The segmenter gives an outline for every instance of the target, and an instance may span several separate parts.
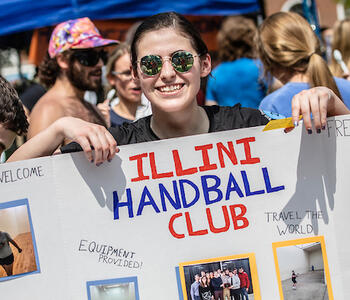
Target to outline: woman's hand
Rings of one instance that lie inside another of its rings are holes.
[[[109,99],[107,99],[102,103],[97,104],[97,108],[99,109],[105,120],[107,125],[107,127],[109,127],[111,126],[110,113],[110,109],[111,109],[109,105]]]
[[[319,133],[326,128],[326,118],[330,116],[334,116],[338,115],[349,114],[350,110],[345,106],[343,102],[333,91],[328,88],[324,87],[315,87],[310,89],[302,91],[293,97],[292,102],[292,117],[294,125],[298,126],[299,116],[302,115],[305,127],[309,134],[313,133],[312,132],[313,124],[315,129],[317,133]]]
[[[93,162],[98,165],[107,160],[109,161],[112,160],[116,152],[119,152],[116,141],[106,128],[100,125],[95,124],[76,118],[70,117],[66,117],[58,120],[56,126],[58,126],[58,131],[63,139],[68,139],[77,142],[82,148],[84,152],[86,157],[89,161]]]
[[[88,160],[98,165],[107,160],[111,160],[118,151],[117,144],[115,140],[105,127],[84,121],[84,120],[72,117],[63,117],[56,121],[43,131],[30,139],[14,152],[8,161],[15,161],[51,155],[63,142],[66,139],[77,142],[82,148]]]

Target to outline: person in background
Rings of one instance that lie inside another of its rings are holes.
[[[88,18],[82,18],[71,20],[61,23],[55,27],[50,39],[48,53],[46,57],[39,67],[39,75],[40,81],[50,88],[36,104],[33,109],[30,116],[30,126],[28,132],[28,138],[31,138],[46,128],[56,120],[62,117],[69,116],[80,118],[86,121],[106,126],[105,120],[102,115],[95,106],[83,100],[85,91],[91,90],[98,91],[101,87],[101,83],[102,67],[107,56],[104,47],[110,45],[115,45],[117,41],[102,38],[98,30]]]
[[[191,293],[191,300],[201,300],[199,291],[200,283],[200,276],[197,274],[196,273],[194,277],[195,281],[191,284],[190,295]]]
[[[207,47],[194,27],[188,20],[181,15],[173,12],[168,12],[155,15],[148,18],[137,28],[131,47],[131,53],[134,79],[139,80],[141,88],[151,103],[153,114],[131,123],[125,123],[118,127],[108,130],[98,130],[95,138],[103,138],[98,147],[94,147],[95,155],[93,160],[91,145],[91,137],[86,138],[85,134],[91,134],[89,127],[84,123],[74,126],[74,130],[79,130],[78,143],[72,143],[61,148],[61,153],[80,151],[84,150],[89,160],[93,161],[98,165],[106,160],[110,160],[116,152],[115,144],[122,145],[152,141],[234,129],[265,125],[269,122],[270,118],[259,110],[248,108],[243,108],[238,105],[233,107],[205,106],[201,107],[197,105],[196,96],[200,87],[200,78],[205,77],[211,72],[211,62]],[[294,126],[298,126],[299,115],[303,116],[305,129],[310,129],[313,125],[317,130],[326,129],[326,116],[346,114],[350,111],[339,98],[330,89],[323,87],[317,87],[301,93],[295,96],[292,101]],[[57,134],[58,127],[50,126],[45,133],[38,138],[35,143],[25,144],[15,152],[13,160],[19,160],[25,157],[53,153],[62,136]],[[110,139],[112,133],[113,139]]]
[[[237,273],[237,268],[234,268],[232,272],[230,272],[231,285],[230,290],[231,288],[231,298],[232,296],[234,300],[240,300],[240,281],[239,277]]]
[[[292,273],[292,277],[291,278],[293,283],[292,286],[293,289],[296,289],[297,285],[297,279],[296,281],[297,276],[295,272],[294,271],[293,269]]]
[[[238,276],[239,276],[240,284],[240,291],[242,299],[243,300],[249,300],[248,292],[250,284],[249,278],[247,273],[244,271],[243,267],[240,267],[238,271],[239,271]]]
[[[19,97],[23,104],[27,117],[29,117],[31,111],[36,103],[46,92],[47,91],[43,85],[39,83],[38,74],[38,67],[36,67],[36,69],[33,80],[29,81],[29,85],[23,92],[19,93]]]
[[[4,269],[8,277],[9,276],[13,275],[13,269],[14,257],[10,244],[11,243],[18,251],[21,254],[22,250],[18,245],[11,237],[7,232],[4,232],[0,230],[0,264]]]
[[[16,91],[7,80],[0,76],[0,158],[2,153],[12,145],[15,139],[16,135],[21,135],[26,133],[29,125],[27,120],[23,106],[20,100]]]
[[[210,288],[207,277],[206,276],[202,276],[200,280],[199,292],[200,298],[202,300],[212,300],[212,296]]]
[[[223,274],[221,278],[222,278],[223,284],[223,300],[230,300],[231,296],[230,292],[231,282],[229,274],[229,270],[227,269],[225,269]]]
[[[232,106],[239,103],[244,107],[257,108],[266,94],[267,86],[262,80],[261,64],[257,57],[257,53],[255,43],[255,39],[257,32],[257,28],[252,20],[241,16],[232,16],[225,19],[217,36],[219,60],[221,62],[212,72],[212,76],[209,76],[206,91],[206,105]]]
[[[350,43],[349,39],[350,33],[350,19],[349,18],[339,21],[337,21],[333,27],[332,51],[332,55],[334,51],[336,49],[340,51],[343,60],[348,69],[350,69]],[[350,74],[345,74],[343,69],[341,68],[339,63],[335,59],[333,54],[330,62],[329,67],[333,75],[337,77],[342,77],[349,78]]]
[[[285,117],[292,117],[292,98],[297,94],[312,87],[322,86],[327,87],[333,91],[339,98],[343,100],[346,106],[350,108],[350,82],[341,78],[333,77],[326,63],[319,53],[319,41],[308,22],[302,17],[296,13],[284,12],[278,12],[268,17],[259,28],[258,43],[259,54],[264,66],[264,70],[269,74],[277,78],[283,83],[282,87],[265,97],[260,104],[259,108],[264,111],[280,114]],[[312,128],[307,128],[309,133],[312,133]],[[321,127],[316,132],[321,133]]]
[[[332,52],[333,31],[333,28],[329,27],[321,27],[320,32],[321,30],[322,47],[322,51],[328,64],[329,62],[330,64],[333,55]]]
[[[118,98],[111,101],[111,102],[107,99],[104,103],[98,104],[98,107],[105,117],[108,125],[114,127],[122,124],[125,122],[130,123],[137,119],[151,114],[150,102],[144,97],[143,98],[139,82],[132,80],[130,54],[130,45],[121,42],[114,51],[108,61],[106,68],[106,75],[110,85],[116,92]]]
[[[214,273],[214,277],[211,281],[212,285],[212,288],[214,292],[214,299],[216,300],[221,299],[219,300],[223,300],[223,282],[220,274],[216,271]]]

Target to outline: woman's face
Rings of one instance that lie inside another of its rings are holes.
[[[111,74],[108,78],[110,85],[114,87],[117,91],[120,101],[129,102],[133,102],[133,103],[141,101],[141,88],[137,83],[132,80],[131,71],[131,64],[130,57],[129,53],[125,53],[114,63],[114,67],[113,71],[119,73],[115,75]]]
[[[180,50],[189,52],[194,55],[198,55],[192,46],[189,38],[182,35],[172,28],[166,28],[155,31],[146,32],[139,41],[137,48],[137,59],[139,62],[141,58],[148,55],[158,55],[162,57],[163,66],[160,72],[154,76],[148,76],[143,74],[138,63],[136,76],[138,77],[142,90],[151,103],[153,112],[178,112],[194,105],[196,100],[196,96],[200,87],[200,78],[207,76],[210,72],[210,56],[206,55],[202,60],[198,57],[194,57],[194,62],[192,67],[187,73],[182,73],[175,71],[170,61],[171,55]]]

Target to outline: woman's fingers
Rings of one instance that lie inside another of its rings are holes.
[[[94,162],[96,165],[100,165],[104,161],[113,159],[114,156],[117,150],[116,147],[116,142],[112,135],[108,131],[105,127],[95,124],[84,121],[80,119],[69,117],[65,117],[67,118],[62,118],[61,124],[63,136],[68,139],[77,142],[82,148],[87,158],[90,162]]]
[[[292,116],[294,124],[296,125],[298,121],[300,115],[302,115],[305,127],[308,133],[312,133],[313,124],[317,133],[321,133],[321,129],[325,129],[328,109],[330,100],[333,96],[333,92],[329,89],[325,87],[316,87],[308,90],[304,90],[293,97],[292,104]]]
[[[94,149],[94,164],[99,165],[107,160],[112,160],[116,152],[116,142],[113,137],[104,127],[100,126],[99,127],[95,127],[93,132],[90,133],[90,137],[89,137],[91,144],[91,145]]]
[[[76,138],[75,141],[81,146],[88,161],[93,162],[93,155],[90,141],[89,140],[86,136],[80,136]]]

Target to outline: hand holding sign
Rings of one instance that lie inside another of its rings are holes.
[[[102,126],[84,121],[80,119],[71,117],[65,117],[57,120],[50,126],[48,128],[32,138],[24,144],[12,155],[8,161],[17,161],[42,156],[51,155],[63,142],[66,139],[77,142],[82,148],[88,160],[98,165],[107,160],[111,160],[117,151],[118,151],[116,142],[110,133]]]
[[[326,125],[326,117],[331,116],[349,114],[349,110],[344,104],[340,98],[330,89],[325,87],[315,87],[308,90],[304,90],[293,97],[292,104],[292,117],[294,125],[297,126],[298,125],[299,115],[302,115],[303,117],[305,127],[309,134],[313,133],[312,132],[312,122],[313,122],[316,129],[317,133],[321,133],[321,129],[325,129]],[[312,115],[312,121],[311,119],[311,113]]]

